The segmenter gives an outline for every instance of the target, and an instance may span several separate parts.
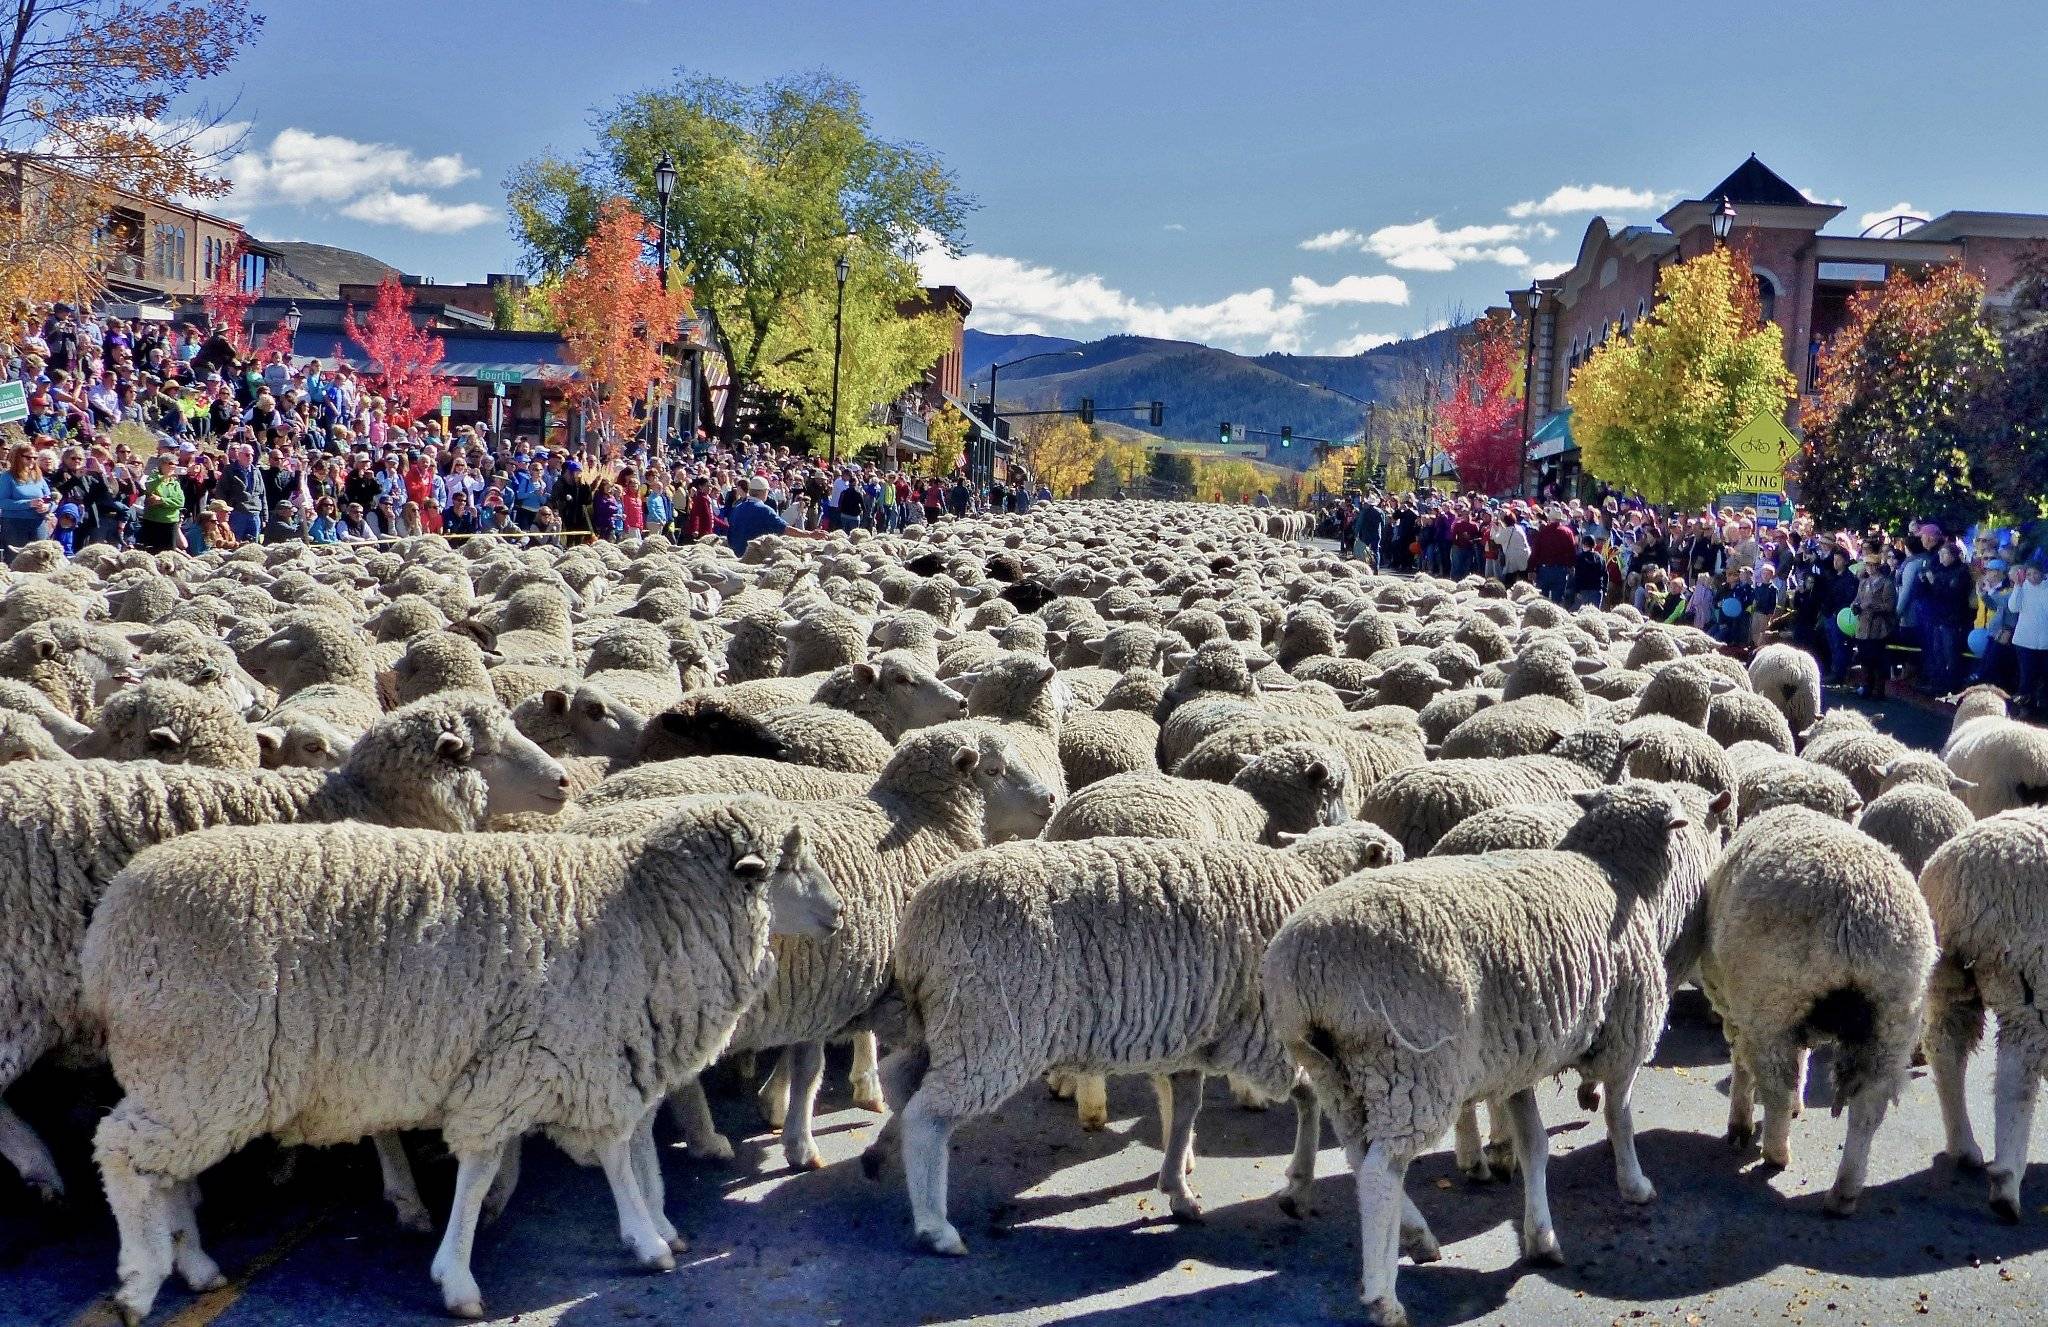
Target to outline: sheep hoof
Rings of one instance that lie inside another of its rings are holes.
[[[1588,1112],[1598,1111],[1601,1106],[1601,1088],[1597,1082],[1582,1082],[1577,1089],[1577,1100],[1581,1109]]]
[[[1731,1147],[1738,1151],[1745,1152],[1756,1145],[1757,1131],[1754,1125],[1739,1125],[1731,1123],[1726,1132],[1725,1136]]]
[[[735,1155],[734,1145],[721,1134],[714,1133],[705,1138],[687,1141],[686,1147],[691,1154],[718,1161],[731,1161]]]
[[[1397,1299],[1389,1295],[1365,1303],[1365,1314],[1367,1322],[1373,1327],[1408,1327],[1409,1319]]]
[[[918,1231],[916,1236],[918,1244],[926,1250],[939,1255],[958,1257],[966,1256],[967,1250],[956,1229],[947,1223],[936,1231]]]
[[[689,1247],[687,1239],[678,1233],[668,1238],[666,1242],[671,1251],[678,1254],[686,1253]]]
[[[2017,1179],[2003,1172],[1994,1170],[1989,1172],[1991,1185],[1989,1202],[1992,1213],[2006,1224],[2019,1224],[2021,1217],[2017,1188]]]
[[[663,1243],[658,1250],[636,1255],[639,1266],[645,1271],[666,1273],[675,1270],[677,1265],[673,1251],[668,1244]]]
[[[1487,1143],[1483,1151],[1483,1161],[1489,1165],[1498,1178],[1504,1179],[1518,1172],[1518,1164],[1511,1142],[1499,1141]]]
[[[1468,1182],[1475,1184],[1491,1184],[1496,1176],[1483,1155],[1459,1167]]]
[[[870,1073],[860,1077],[853,1085],[852,1104],[857,1108],[874,1113],[885,1113],[887,1109],[886,1101],[877,1074]]]
[[[1947,1153],[1952,1164],[1958,1171],[1969,1172],[1983,1171],[1985,1163],[1980,1148],[1972,1144],[1959,1152],[1952,1151]]]
[[[1087,1132],[1100,1132],[1107,1128],[1109,1121],[1106,1111],[1077,1110],[1077,1117],[1081,1129]]]
[[[1063,1100],[1071,1099],[1075,1092],[1074,1075],[1061,1071],[1046,1074],[1044,1081],[1050,1094],[1054,1099]]]
[[[1296,1186],[1290,1184],[1289,1188],[1277,1195],[1276,1200],[1280,1210],[1286,1216],[1296,1221],[1305,1220],[1312,1211],[1305,1194],[1297,1190]]]
[[[1625,1202],[1638,1205],[1648,1204],[1656,1200],[1657,1194],[1653,1184],[1646,1178],[1640,1178],[1634,1185],[1623,1183],[1619,1188],[1620,1195]]]
[[[417,1198],[386,1194],[387,1199],[393,1207],[395,1222],[400,1230],[414,1234],[431,1234],[434,1228],[431,1215]]]
[[[1790,1156],[1789,1145],[1780,1145],[1775,1148],[1767,1142],[1761,1150],[1761,1158],[1764,1164],[1778,1170],[1788,1169],[1790,1165]]]
[[[1176,1220],[1192,1224],[1198,1224],[1204,1222],[1205,1214],[1197,1195],[1185,1190],[1169,1196],[1170,1209]]]
[[[824,1165],[822,1158],[813,1144],[807,1142],[790,1146],[785,1149],[785,1158],[790,1168],[795,1171],[813,1171],[822,1169]]]
[[[1845,1218],[1853,1216],[1857,1209],[1860,1197],[1860,1192],[1847,1192],[1839,1184],[1828,1191],[1823,1200],[1822,1209],[1827,1216]]]
[[[227,1279],[217,1266],[211,1265],[210,1260],[207,1267],[211,1270],[191,1269],[183,1277],[189,1290],[196,1294],[211,1292],[225,1288],[228,1283]]]
[[[468,1284],[444,1287],[444,1307],[450,1316],[467,1319],[481,1319],[485,1311],[482,1297],[472,1278],[465,1275],[461,1279]]]
[[[1428,1228],[1424,1227],[1412,1232],[1404,1230],[1401,1237],[1401,1249],[1417,1266],[1441,1261],[1442,1256],[1440,1244]]]
[[[1532,1265],[1547,1266],[1563,1266],[1565,1261],[1554,1229],[1546,1228],[1529,1233],[1524,1239],[1524,1259]]]

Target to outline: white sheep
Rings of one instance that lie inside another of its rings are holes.
[[[1268,1025],[1259,996],[1256,967],[1265,941],[1291,909],[1344,876],[1398,858],[1398,848],[1369,826],[1313,831],[1281,850],[1240,843],[1124,838],[1004,846],[969,855],[937,875],[909,901],[898,942],[895,975],[905,1022],[901,1047],[883,1062],[884,1086],[895,1113],[862,1161],[874,1176],[899,1135],[917,1240],[935,1253],[961,1255],[967,1250],[946,1214],[948,1141],[960,1121],[992,1112],[1029,1081],[1054,1069],[1150,1074],[1171,1084],[1159,1090],[1166,1157],[1158,1179],[1177,1217],[1198,1220],[1202,1210],[1187,1181],[1204,1074],[1238,1075],[1274,1096],[1293,1094],[1300,1112],[1286,1195],[1299,1204],[1313,1175],[1317,1115]]]
[[[350,820],[457,831],[481,829],[492,814],[560,808],[567,778],[559,766],[521,737],[489,698],[452,695],[424,700],[390,715],[358,741],[337,770],[242,771],[140,762],[82,761],[0,769],[0,915],[11,919],[0,934],[0,1093],[47,1051],[92,1042],[79,1001],[78,951],[91,915],[112,876],[139,850],[172,837],[215,826]],[[0,1103],[0,1151],[32,1187],[54,1197],[63,1185],[41,1140]]]
[[[1344,821],[1347,768],[1341,752],[1307,743],[1287,743],[1248,757],[1228,785],[1157,774],[1121,774],[1082,788],[1059,807],[1045,830],[1045,839],[1054,841],[1130,836],[1257,842],[1277,847],[1281,837]]]
[[[1850,1114],[1841,1165],[1823,1207],[1838,1216],[1854,1212],[1862,1190],[1872,1138],[1902,1087],[1921,1028],[1935,948],[1934,927],[1912,877],[1888,848],[1839,820],[1802,806],[1784,806],[1747,821],[1716,864],[1707,887],[1707,941],[1700,965],[1702,984],[1722,1021],[1731,1048],[1729,1139],[1742,1148],[1757,1140],[1753,1113],[1759,1097],[1763,1105],[1762,1155],[1774,1167],[1790,1165],[1790,1123],[1801,1099],[1808,1047],[1833,1044],[1834,1112]]]
[[[1779,708],[1792,732],[1799,733],[1810,727],[1820,716],[1822,680],[1819,665],[1810,653],[1788,644],[1770,642],[1757,650],[1748,667],[1751,689]]]
[[[661,1179],[649,1125],[662,1094],[710,1061],[771,972],[770,933],[825,934],[839,925],[840,903],[781,808],[751,797],[687,812],[638,839],[614,842],[560,834],[454,835],[353,825],[216,830],[186,837],[143,854],[114,882],[87,938],[83,962],[89,1007],[106,1028],[108,1054],[127,1095],[98,1128],[95,1151],[120,1233],[118,1307],[131,1322],[145,1317],[174,1267],[195,1291],[225,1283],[198,1241],[191,1182],[207,1167],[259,1136],[322,1145],[398,1128],[438,1128],[459,1165],[449,1224],[431,1267],[450,1313],[479,1318],[483,1298],[469,1267],[470,1249],[486,1192],[507,1146],[534,1128],[605,1169],[626,1245],[645,1268],[670,1270],[682,1241],[661,1212]]]
[[[1553,800],[1609,782],[1620,771],[1622,734],[1611,725],[1595,723],[1582,727],[1558,740],[1547,753],[1498,760],[1482,759],[1438,760],[1392,773],[1365,792],[1359,815],[1392,832],[1411,858],[1427,854],[1444,832],[1480,810],[1523,802]]]
[[[1362,1295],[1372,1323],[1405,1323],[1393,1282],[1403,1244],[1422,1261],[1437,1257],[1436,1240],[1401,1188],[1409,1162],[1455,1122],[1464,1102],[1504,1097],[1524,1186],[1522,1249],[1534,1261],[1562,1259],[1546,1199],[1547,1142],[1533,1090],[1543,1079],[1572,1067],[1600,1085],[1619,1189],[1627,1202],[1648,1203],[1656,1194],[1636,1158],[1630,1098],[1635,1073],[1654,1051],[1668,1002],[1666,951],[1687,928],[1712,850],[1710,834],[1693,830],[1676,795],[1657,785],[1638,781],[1577,795],[1586,812],[1557,849],[1432,858],[1356,877],[1308,900],[1279,928],[1262,963],[1262,986],[1275,1030],[1306,1073],[1356,1172],[1363,1251]]]

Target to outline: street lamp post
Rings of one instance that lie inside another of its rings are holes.
[[[658,238],[657,271],[658,286],[664,294],[667,288],[670,244],[669,233],[669,209],[676,177],[676,170],[671,155],[665,150],[655,167],[654,178],[658,207]],[[656,445],[666,447],[670,404],[665,401],[658,412]],[[694,402],[694,387],[691,396]]]
[[[994,440],[997,436],[997,383],[1000,370],[1037,359],[1051,357],[1080,357],[1082,352],[1076,349],[1041,352],[999,364],[991,362],[988,402],[988,418],[987,425],[989,436],[987,473],[978,479],[978,484],[992,478]]]
[[[836,460],[839,420],[840,374],[843,335],[843,313],[845,293],[851,267],[843,252],[836,262],[837,300],[835,312],[835,332],[831,402],[830,437],[828,449],[828,467],[836,466]]]
[[[1731,200],[1724,196],[1712,215],[1712,233],[1717,244],[1725,243],[1730,236],[1737,211]]]
[[[1532,423],[1534,377],[1533,373],[1534,341],[1537,315],[1543,301],[1543,292],[1539,284],[1533,281],[1529,289],[1526,336],[1523,414],[1523,437],[1521,445],[1518,481],[1518,497],[1529,498],[1529,469]]]
[[[288,333],[289,354],[295,356],[296,336],[302,322],[302,314],[294,299],[289,304],[283,320]]]

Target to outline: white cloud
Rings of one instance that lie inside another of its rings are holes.
[[[1135,299],[1091,274],[1072,274],[1007,256],[978,253],[949,254],[928,242],[918,256],[923,281],[958,286],[974,301],[974,324],[989,332],[1008,333],[1053,326],[1075,330],[1118,331],[1159,338],[1193,340],[1235,347],[1282,351],[1298,349],[1308,311],[1298,302],[1280,299],[1270,286],[1231,294],[1212,302],[1169,306]]]
[[[1525,267],[1531,260],[1524,250],[1508,242],[1526,237],[1529,228],[1510,224],[1462,226],[1448,231],[1441,229],[1433,217],[1418,222],[1381,227],[1366,238],[1364,247],[1398,269],[1439,272],[1450,271],[1463,262],[1491,261],[1514,267]]]
[[[267,146],[246,147],[226,164],[225,173],[234,183],[234,200],[243,205],[339,203],[402,185],[444,189],[475,177],[479,171],[467,165],[458,153],[423,157],[406,148],[287,127],[275,135]]]
[[[1375,348],[1403,340],[1398,334],[1362,332],[1337,342],[1322,353],[1333,356],[1355,356]]]
[[[1185,232],[1186,226],[1182,223],[1175,222],[1165,223],[1163,229],[1169,232]]]
[[[1307,306],[1319,306],[1350,303],[1365,303],[1406,305],[1410,299],[1407,284],[1396,276],[1380,274],[1376,275],[1349,275],[1327,285],[1321,284],[1306,276],[1293,276],[1290,285],[1290,296],[1293,301]]]
[[[1857,224],[1859,231],[1892,217],[1902,215],[1921,215],[1911,202],[1902,201],[1894,204],[1864,213],[1859,218]]]
[[[1540,262],[1529,265],[1524,271],[1525,276],[1533,280],[1550,278],[1570,270],[1575,264],[1569,261],[1555,261],[1551,262]]]
[[[1518,202],[1507,209],[1508,215],[1517,219],[1535,216],[1561,216],[1600,212],[1637,212],[1657,206],[1662,196],[1654,191],[1600,184],[1560,186],[1542,199]]]
[[[1800,186],[1799,191],[1809,202],[1825,206],[1839,207],[1844,205],[1841,198],[1827,199],[1816,191]]]
[[[478,203],[444,203],[418,192],[403,193],[383,189],[354,200],[340,209],[343,215],[366,222],[398,226],[422,233],[448,234],[474,228],[488,223],[499,214],[493,209]]]
[[[1297,246],[1302,250],[1316,252],[1334,251],[1360,244],[1365,238],[1360,232],[1347,228],[1341,228],[1324,232],[1302,241]]]

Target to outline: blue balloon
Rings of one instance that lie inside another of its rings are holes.
[[[1732,595],[1721,600],[1719,605],[1722,615],[1727,618],[1732,619],[1740,617],[1743,611],[1743,606],[1740,600]]]
[[[1986,628],[1979,627],[1971,631],[1968,638],[1968,647],[1971,654],[1981,657],[1986,654],[1991,638],[1991,632]]]

